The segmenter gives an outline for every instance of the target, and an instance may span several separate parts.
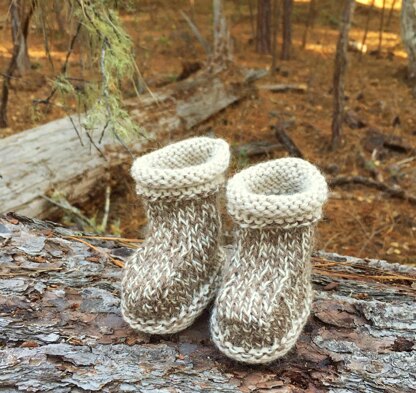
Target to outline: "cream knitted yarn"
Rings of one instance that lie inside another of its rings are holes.
[[[284,158],[256,165],[240,172],[231,179],[227,187],[227,207],[237,226],[236,237],[236,250],[229,268],[225,273],[222,286],[217,297],[211,320],[211,330],[213,341],[224,354],[238,361],[249,363],[266,363],[284,355],[293,347],[310,313],[312,298],[310,256],[312,248],[314,224],[321,216],[322,206],[327,198],[327,186],[324,178],[314,166],[303,160],[295,158]]]
[[[160,334],[174,333],[188,327],[203,310],[214,296],[218,286],[219,276],[224,260],[223,250],[218,246],[221,226],[217,203],[218,192],[224,181],[224,174],[229,164],[229,146],[224,140],[200,137],[176,143],[136,159],[131,171],[137,185],[137,193],[143,197],[149,223],[148,235],[143,245],[127,263],[122,284],[122,299],[121,306],[124,319],[134,328],[147,333]]]

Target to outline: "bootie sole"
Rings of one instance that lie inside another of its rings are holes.
[[[302,313],[298,319],[293,325],[294,326],[286,335],[273,345],[268,347],[246,349],[242,347],[235,345],[227,340],[227,336],[221,330],[217,321],[217,308],[213,310],[210,323],[212,340],[221,352],[227,356],[237,361],[250,364],[260,364],[269,363],[285,355],[293,348],[307,321],[310,313],[310,303],[309,306],[305,307]]]

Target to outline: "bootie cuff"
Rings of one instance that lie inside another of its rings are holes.
[[[321,218],[323,204],[327,199],[328,189],[325,179],[316,167],[304,160],[297,158],[282,158],[253,166],[240,172],[231,179],[227,186],[227,205],[229,214],[243,227],[249,227],[258,228],[270,226],[279,226],[285,228],[312,224]]]
[[[224,181],[224,174],[228,167],[230,159],[229,145],[224,140],[205,137],[197,137],[170,145],[136,159],[132,167],[131,173],[136,182],[137,193],[149,198],[168,197],[185,197],[217,190]]]

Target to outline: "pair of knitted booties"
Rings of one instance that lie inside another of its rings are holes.
[[[228,213],[232,216],[236,227],[236,244],[231,262],[226,262],[226,256],[220,245],[221,225],[218,198],[230,160],[229,145],[221,139],[199,137],[176,143],[136,159],[131,171],[137,185],[137,193],[143,198],[149,222],[148,235],[143,245],[127,263],[122,284],[122,311],[124,319],[136,330],[154,334],[169,334],[185,329],[200,315],[214,297],[216,298],[211,317],[211,332],[213,341],[224,354],[238,361],[255,364],[270,362],[287,353],[294,345],[310,313],[312,297],[310,256],[312,249],[314,226],[321,216],[322,207],[327,198],[327,184],[317,168],[302,159],[285,158],[258,164],[242,171],[229,180],[226,193]]]

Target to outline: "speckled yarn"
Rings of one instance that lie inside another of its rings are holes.
[[[131,171],[137,185],[137,192],[143,198],[149,222],[147,237],[143,245],[127,263],[122,284],[122,311],[124,319],[134,328],[140,331],[153,334],[165,334],[177,332],[188,327],[210,302],[218,288],[221,270],[226,256],[219,245],[221,225],[217,202],[218,193],[224,182],[224,174],[228,167],[230,155],[228,143],[220,139],[200,137],[176,143],[136,159]]]
[[[255,364],[270,362],[284,355],[293,347],[305,324],[310,313],[312,297],[310,256],[312,249],[314,225],[321,216],[322,207],[327,198],[327,183],[316,167],[303,160],[295,158],[284,158],[256,165],[240,172],[231,179],[227,187],[227,207],[237,226],[236,235],[236,250],[229,267],[225,273],[211,318],[211,330],[213,341],[224,354],[238,361]]]

